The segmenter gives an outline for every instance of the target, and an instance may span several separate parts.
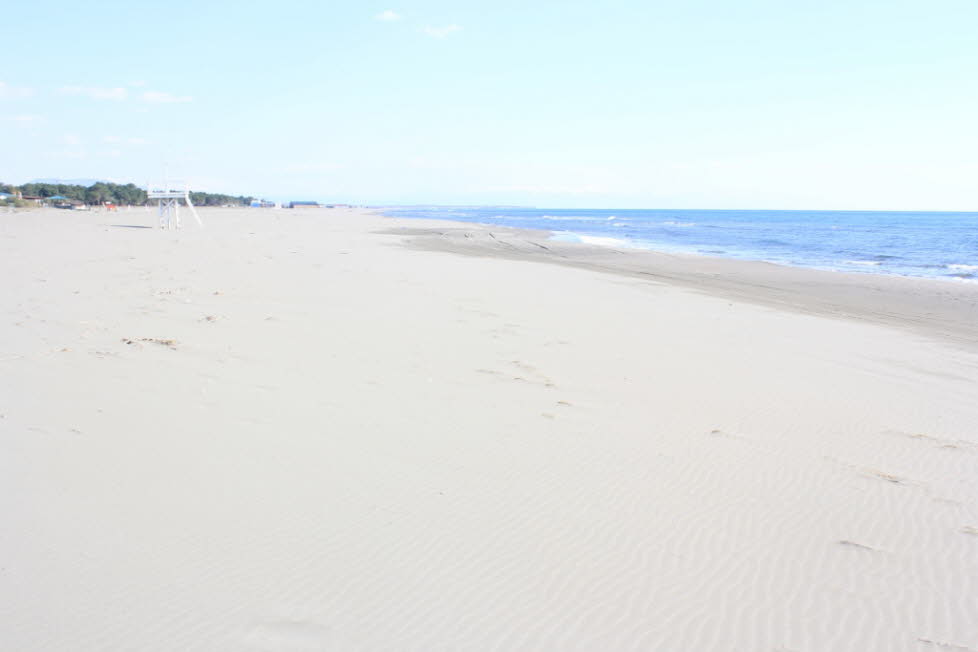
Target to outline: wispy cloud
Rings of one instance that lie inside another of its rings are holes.
[[[95,100],[102,100],[121,101],[126,100],[128,96],[128,92],[125,88],[119,87],[95,87],[73,86],[65,86],[60,89],[61,94],[75,96],[85,96]]]
[[[7,122],[23,127],[29,127],[37,125],[43,122],[44,120],[43,116],[32,114],[17,114],[15,115],[0,115],[0,121]]]
[[[462,27],[456,24],[451,24],[441,27],[429,26],[425,26],[422,31],[428,36],[436,38],[444,38],[456,32],[460,31]]]
[[[390,22],[399,20],[403,17],[396,12],[392,10],[388,9],[376,15],[375,17],[377,20]]]
[[[144,102],[153,103],[186,103],[194,101],[192,96],[178,96],[167,92],[153,91],[147,91],[142,93],[141,98]]]
[[[98,100],[123,101],[129,99],[129,91],[123,87],[94,87],[70,85],[61,87],[59,91],[62,95],[75,96],[83,96]],[[138,93],[138,98],[144,102],[160,104],[165,103],[187,103],[193,101],[193,97],[184,95],[176,95],[166,92],[149,90]],[[133,82],[129,85],[135,87],[144,86],[146,82]]]
[[[66,134],[62,140],[63,144],[73,146],[77,146],[82,144],[81,138],[75,134]]]
[[[145,138],[137,137],[131,137],[126,139],[126,143],[130,145],[138,146],[147,145],[151,143],[151,141]]]
[[[142,80],[137,80],[135,81],[128,82],[130,87],[139,88],[145,87],[147,86],[147,82]]]
[[[31,97],[34,93],[34,89],[26,87],[20,87],[12,86],[4,82],[0,81],[0,99],[22,99],[27,97]]]

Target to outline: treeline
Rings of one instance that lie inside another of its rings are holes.
[[[197,206],[205,206],[244,205],[250,205],[255,198],[248,196],[233,196],[222,194],[199,192],[192,192],[190,194],[192,203]]]
[[[63,197],[88,204],[99,205],[109,202],[118,205],[144,205],[147,201],[147,192],[131,183],[125,185],[106,182],[98,182],[90,186],[38,183],[31,183],[15,186],[0,183],[0,192],[8,193],[25,197],[38,197],[45,199],[52,197]],[[234,196],[215,193],[191,192],[191,201],[198,206],[249,205],[253,198],[246,196]]]

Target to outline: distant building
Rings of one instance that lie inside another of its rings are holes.
[[[60,195],[56,195],[47,198],[45,201],[57,208],[70,209],[79,204],[82,204],[83,202]]]
[[[291,201],[288,206],[290,208],[318,208],[319,206],[318,202],[312,201]]]

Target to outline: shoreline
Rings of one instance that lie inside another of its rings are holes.
[[[533,231],[547,231],[551,240],[558,242],[567,242],[672,255],[683,255],[751,262],[760,262],[787,267],[844,273],[878,275],[892,277],[914,278],[978,284],[978,265],[957,262],[931,266],[930,269],[942,269],[948,273],[938,274],[916,273],[912,271],[889,271],[881,260],[840,259],[824,264],[797,262],[768,257],[761,251],[748,251],[737,253],[702,250],[708,245],[685,246],[661,240],[636,240],[607,231],[587,231],[584,227],[560,229],[545,226],[522,226],[489,220],[481,221],[457,220],[436,215],[403,216],[397,215],[398,209],[374,209],[386,217],[416,220],[431,219],[498,229],[509,228]],[[700,213],[738,213],[751,212],[737,209],[721,210],[701,210],[686,209],[671,211],[663,209],[652,209],[642,212],[663,212],[662,217],[675,217],[659,224],[676,225],[679,220],[700,220]],[[807,215],[817,212],[836,214],[877,214],[886,215],[901,214],[949,215],[958,213],[942,211],[800,211],[771,210],[758,213],[797,213]],[[628,212],[616,209],[581,209],[585,212],[616,213]],[[962,215],[976,217],[978,213],[958,212]],[[617,219],[616,214],[604,219]],[[553,209],[564,212],[569,209]],[[582,219],[594,220],[593,216]],[[552,216],[544,215],[543,220]],[[692,213],[687,216],[681,213]]]
[[[751,263],[761,263],[775,266],[852,275],[857,277],[863,275],[926,280],[947,283],[978,284],[978,277],[949,275],[929,276],[879,271],[874,269],[882,263],[870,261],[844,261],[862,267],[862,269],[845,269],[828,266],[824,267],[744,256],[727,255],[716,253],[707,253],[659,248],[654,245],[646,246],[634,245],[621,239],[620,244],[589,242],[585,238],[598,240],[603,237],[574,232],[550,231],[548,240],[613,248],[617,246],[622,249],[640,251],[648,251],[656,254],[686,256],[697,258],[730,260]],[[580,242],[560,239],[562,232],[581,238]],[[477,223],[481,226],[494,226],[486,223]],[[978,266],[960,265],[969,269]],[[535,229],[525,229],[531,232]]]
[[[615,274],[679,286],[723,298],[734,298],[770,307],[835,318],[855,319],[908,330],[970,350],[978,350],[978,284],[951,282],[942,279],[829,270],[699,254],[675,253],[550,240],[552,232],[445,220],[428,220],[421,218],[394,218],[379,214],[386,219],[420,223],[418,227],[395,226],[386,233],[406,236],[408,247],[474,256],[548,263]]]

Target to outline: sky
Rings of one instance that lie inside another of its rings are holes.
[[[916,210],[978,210],[978,0],[603,0],[396,1],[166,2],[33,0],[6,5],[0,20],[0,181],[19,184],[35,178],[94,178],[142,184],[165,177],[187,180],[194,189],[293,200],[378,204],[521,205],[547,207]]]

